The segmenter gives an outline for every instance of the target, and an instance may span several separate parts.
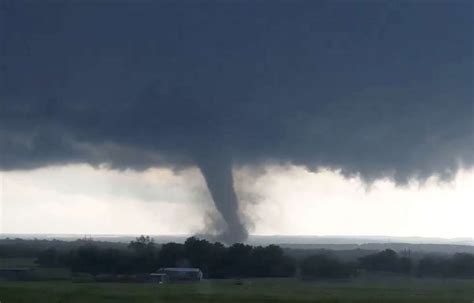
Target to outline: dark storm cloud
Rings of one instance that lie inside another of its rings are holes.
[[[436,174],[447,178],[461,166],[472,167],[474,162],[473,107],[473,1],[401,2],[249,1],[115,2],[93,1],[1,1],[0,144],[2,169],[24,169],[60,163],[83,162],[141,169],[157,165],[183,166],[197,164],[208,182],[231,190],[226,194],[233,199],[231,164],[256,164],[268,161],[284,161],[315,168],[323,166],[342,169],[347,174],[357,173],[368,180],[388,175],[401,183],[412,177],[425,177]],[[213,196],[226,196],[210,189]]]

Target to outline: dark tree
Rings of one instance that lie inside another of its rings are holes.
[[[418,262],[417,269],[417,275],[421,277],[427,276],[436,277],[447,277],[449,274],[449,259],[443,257],[431,256],[425,256]]]
[[[213,244],[206,240],[202,240],[192,237],[186,240],[184,244],[185,254],[191,266],[199,268],[204,272],[207,277],[215,278],[224,277],[225,273],[222,269],[223,261],[223,257],[226,249],[223,244],[217,242]]]
[[[252,251],[252,247],[248,245],[238,243],[229,247],[226,252],[224,258],[223,262],[224,270],[227,276],[232,277],[243,277],[251,275],[251,264],[250,266]]]
[[[474,277],[474,255],[465,253],[456,253],[450,261],[450,275],[454,277],[465,278],[470,278]]]
[[[158,255],[159,263],[159,267],[172,267],[184,265],[188,265],[185,263],[188,263],[186,259],[184,245],[176,243],[168,243],[162,245]]]
[[[360,267],[368,271],[376,271],[385,272],[402,273],[407,274],[411,272],[412,264],[411,260],[407,257],[399,257],[397,253],[390,249],[389,249],[373,254],[365,256],[359,259]]]
[[[54,248],[49,248],[39,253],[37,258],[36,263],[41,266],[50,267],[55,267],[60,265],[59,255],[58,251]]]
[[[285,257],[283,250],[279,246],[273,245],[265,247],[257,247],[253,249],[251,256],[251,262],[250,264],[252,276],[261,277],[285,277],[294,275],[296,266],[294,260],[286,255]]]
[[[141,236],[135,239],[137,240],[131,242],[128,247],[133,250],[133,271],[139,273],[144,273],[156,270],[159,266],[159,254],[158,249],[153,240],[148,236]]]

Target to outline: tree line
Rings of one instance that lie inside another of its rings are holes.
[[[343,261],[333,256],[330,251],[302,257],[294,257],[277,245],[270,245],[265,247],[236,244],[229,246],[193,237],[189,238],[183,243],[156,244],[150,237],[142,236],[126,245],[122,244],[105,244],[85,239],[76,242],[65,248],[63,244],[47,247],[46,242],[39,242],[39,248],[28,242],[15,242],[10,251],[0,249],[0,256],[16,255],[21,256],[34,255],[38,264],[45,267],[67,267],[73,272],[89,273],[93,275],[104,274],[132,274],[153,272],[162,267],[199,267],[207,278],[284,277],[300,276],[307,279],[350,278],[365,272],[372,273],[389,273],[422,277],[457,278],[474,278],[474,254],[460,253],[449,255],[438,255],[430,254],[414,257],[407,253],[398,253],[390,249],[366,255],[352,261]]]
[[[184,244],[174,243],[169,243],[159,246],[149,237],[141,236],[129,244],[126,250],[110,248],[106,249],[101,249],[92,242],[73,250],[62,252],[52,248],[42,251],[38,256],[37,263],[42,266],[55,267],[68,267],[74,272],[80,272],[89,273],[94,275],[103,273],[112,274],[128,274],[153,272],[162,267],[199,267],[208,278],[251,277],[289,277],[295,274],[296,264],[294,259],[285,255],[283,250],[279,246],[271,245],[264,247],[254,247],[249,245],[237,244],[227,247],[220,243],[214,243],[192,237],[187,239]]]
[[[376,273],[388,273],[402,275],[407,275],[421,277],[456,278],[474,278],[474,255],[466,253],[457,253],[451,256],[429,255],[425,255],[417,261],[408,256],[401,255],[390,249],[360,257],[356,262],[342,262],[328,255],[324,254],[315,255],[304,258],[301,263],[301,276],[309,278],[347,278],[355,276],[363,272]]]

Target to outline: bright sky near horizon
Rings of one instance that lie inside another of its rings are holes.
[[[390,180],[380,180],[368,187],[357,177],[346,179],[338,172],[326,170],[311,172],[300,166],[269,166],[258,170],[245,167],[235,170],[235,183],[242,210],[249,224],[251,233],[263,235],[370,235],[444,237],[474,237],[474,203],[474,171],[461,170],[452,181],[444,182],[431,178],[422,184],[412,183],[406,187],[396,186]],[[68,165],[41,168],[31,171],[1,172],[2,186],[0,193],[0,233],[11,233],[133,234],[190,234],[202,232],[215,216],[215,210],[203,179],[197,169],[192,168],[176,172],[163,168],[154,168],[139,172],[130,170],[120,171],[86,165]]]

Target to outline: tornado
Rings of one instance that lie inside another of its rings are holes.
[[[225,221],[226,227],[217,238],[222,241],[228,244],[242,242],[246,240],[248,236],[248,232],[245,226],[242,222],[239,213],[239,205],[237,196],[234,189],[232,169],[232,162],[229,156],[225,154],[215,153],[210,153],[203,156],[196,157],[197,164],[205,180],[208,189],[214,202],[215,206]]]

